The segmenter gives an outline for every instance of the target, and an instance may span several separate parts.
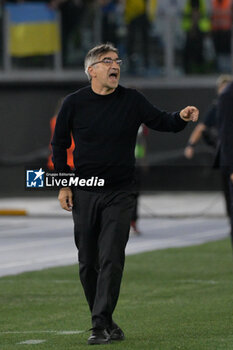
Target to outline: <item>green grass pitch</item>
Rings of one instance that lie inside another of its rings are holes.
[[[196,246],[183,248],[175,248],[134,255],[126,258],[126,264],[119,302],[114,314],[114,319],[124,329],[126,336],[125,341],[96,347],[100,350],[108,348],[114,349],[133,350],[233,350],[233,296],[232,253],[229,239]],[[88,348],[87,341],[90,332],[71,334],[58,333],[66,331],[84,331],[90,328],[90,315],[78,277],[78,265],[49,269],[0,278],[0,350],[32,349],[43,350],[82,350]],[[21,343],[30,340],[45,340],[42,344],[25,344]]]

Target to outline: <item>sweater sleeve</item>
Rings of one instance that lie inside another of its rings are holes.
[[[188,123],[180,118],[179,112],[169,113],[165,111],[160,110],[156,107],[151,104],[141,93],[138,93],[138,97],[137,97],[139,105],[139,110],[141,118],[141,122],[145,124],[148,127],[154,130],[161,131],[168,131],[177,132],[183,130]]]
[[[67,150],[71,145],[71,128],[72,108],[72,104],[67,97],[64,101],[62,106],[58,114],[54,133],[53,138],[51,143],[53,152],[52,161],[53,161],[55,170],[61,172],[69,172],[70,168],[67,164]]]

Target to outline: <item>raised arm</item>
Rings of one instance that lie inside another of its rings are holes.
[[[179,112],[169,113],[165,111],[160,110],[156,107],[151,104],[144,96],[139,93],[138,96],[138,101],[142,122],[150,128],[159,131],[170,131],[177,132],[182,130],[186,125],[188,121],[196,122],[198,119],[199,111],[196,107],[192,106],[188,106],[183,109]]]

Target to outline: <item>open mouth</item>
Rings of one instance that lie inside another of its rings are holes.
[[[112,72],[109,74],[109,78],[112,80],[117,80],[118,76],[118,73],[116,72]]]

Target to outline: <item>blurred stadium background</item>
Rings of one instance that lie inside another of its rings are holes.
[[[54,116],[59,100],[67,94],[74,91],[88,83],[83,71],[83,60],[87,51],[96,44],[108,40],[113,42],[119,49],[120,54],[124,61],[121,83],[130,87],[135,87],[144,93],[150,101],[160,108],[170,111],[178,110],[187,105],[196,105],[200,110],[201,121],[216,95],[216,80],[220,73],[232,73],[232,51],[221,55],[215,50],[211,23],[213,12],[212,0],[200,1],[203,8],[198,15],[208,24],[201,32],[203,61],[191,62],[187,68],[184,61],[187,39],[187,32],[193,16],[187,9],[187,4],[194,2],[187,0],[147,0],[147,7],[140,6],[144,1],[91,0],[87,1],[54,1],[42,2],[34,1],[2,1],[0,11],[0,86],[1,94],[0,105],[1,117],[0,140],[0,161],[1,173],[0,190],[1,196],[11,195],[31,195],[25,189],[25,169],[35,165],[45,168],[49,154],[50,132],[50,119]],[[183,152],[194,125],[189,125],[182,134],[174,135],[151,132],[148,137],[147,158],[148,171],[144,175],[148,189],[159,190],[219,190],[221,186],[218,172],[212,172],[213,150],[201,142],[197,148],[195,157],[191,160],[184,159]],[[136,28],[131,26],[129,17],[146,15],[148,20],[147,46],[148,62],[145,63],[143,44],[140,34],[136,32],[134,48],[128,48],[129,37]],[[194,56],[198,49],[194,44],[192,51]]]

